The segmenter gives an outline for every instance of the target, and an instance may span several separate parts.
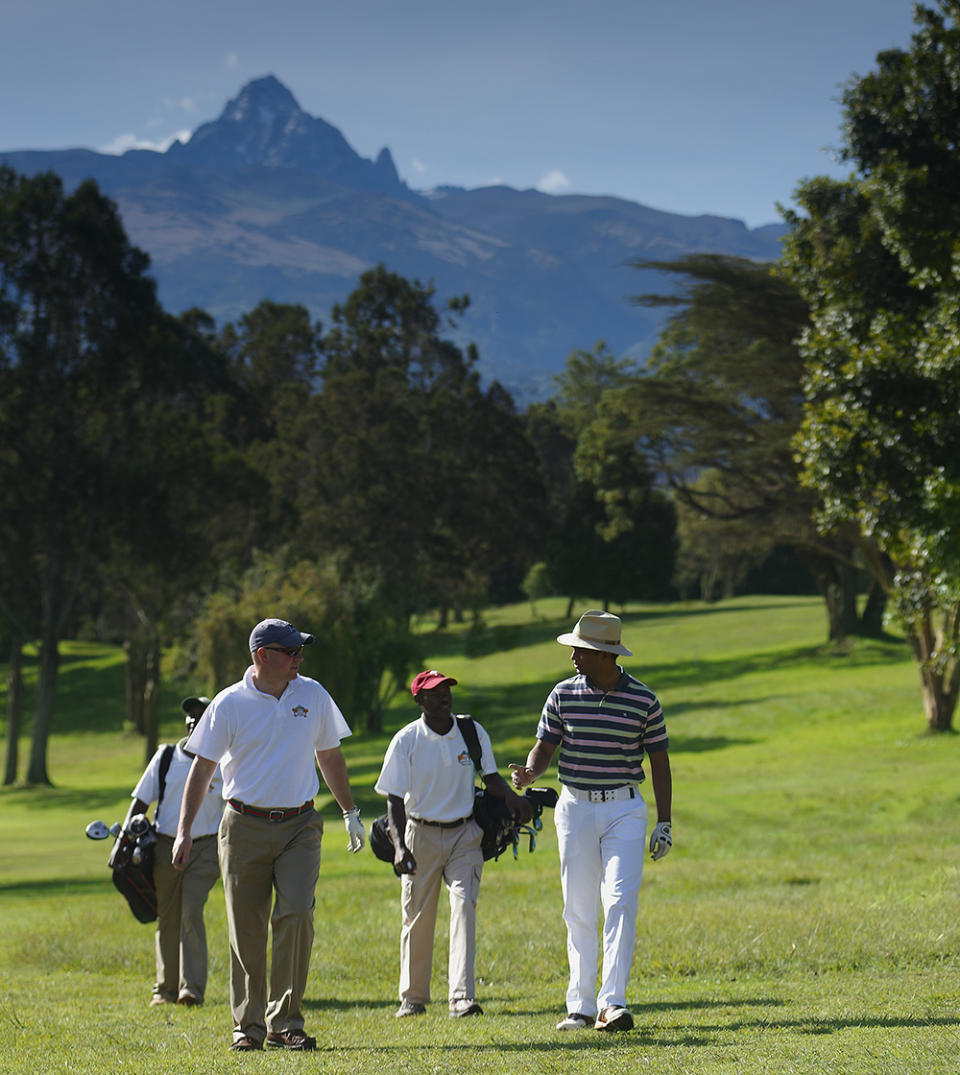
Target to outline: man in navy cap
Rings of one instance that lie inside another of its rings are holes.
[[[240,681],[220,692],[208,707],[188,743],[195,757],[184,795],[177,838],[172,851],[173,866],[184,869],[191,854],[191,827],[210,777],[219,761],[227,804],[218,835],[231,949],[230,997],[234,1021],[232,1050],[251,1051],[267,1046],[301,1051],[316,1049],[316,1039],[305,1033],[302,1006],[314,933],[313,912],[323,823],[312,802],[319,789],[316,765],[341,808],[352,853],[361,850],[366,836],[354,803],[340,743],[351,732],[334,700],[320,683],[299,674],[303,648],[315,639],[282,619],[266,619],[255,626],[248,641],[253,663]],[[273,936],[269,999],[267,995],[267,939],[269,922]]]
[[[388,797],[387,820],[396,850],[394,865],[401,878],[401,961],[398,1017],[422,1015],[429,1000],[434,935],[441,880],[447,885],[450,902],[448,977],[448,1005],[451,1018],[482,1014],[476,996],[474,975],[476,908],[483,861],[481,849],[482,831],[474,819],[474,765],[460,727],[452,713],[451,687],[458,681],[435,670],[425,670],[415,677],[409,688],[423,715],[397,732],[387,750],[375,790]],[[505,799],[511,811],[523,821],[529,820],[532,807],[499,776],[489,738],[483,727],[474,722],[479,743],[483,780],[488,791]]]

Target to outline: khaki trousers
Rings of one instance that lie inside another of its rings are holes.
[[[189,861],[185,870],[175,870],[172,865],[173,837],[159,834],[155,848],[154,879],[157,895],[158,917],[155,937],[156,977],[153,993],[170,1001],[189,995],[202,1002],[204,998],[207,975],[207,950],[203,912],[208,895],[219,875],[219,867],[216,836],[200,837],[194,841]]]
[[[399,996],[401,1000],[424,1004],[429,1001],[434,937],[441,879],[448,887],[450,906],[448,969],[448,1001],[475,997],[476,910],[483,863],[480,847],[482,832],[473,819],[452,830],[419,823],[411,819],[407,822],[405,838],[417,864],[416,874],[402,876],[401,899],[401,940]]]
[[[313,920],[315,888],[318,876],[323,823],[319,814],[312,810],[283,822],[271,822],[226,807],[219,829],[219,843],[231,952],[230,999],[235,1026],[234,1041],[243,1035],[262,1043],[267,1033],[304,1028],[302,1005],[314,934]],[[269,992],[267,997],[267,930],[272,931]]]

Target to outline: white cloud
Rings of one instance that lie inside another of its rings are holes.
[[[416,158],[411,160],[411,166],[414,172],[421,175],[425,173],[427,169],[423,162]]]
[[[226,58],[226,65],[228,69],[232,71],[237,70],[239,63],[239,55],[235,52],[230,52]]]
[[[194,99],[187,95],[177,99],[167,97],[163,98],[163,103],[165,107],[172,109],[179,109],[188,113],[195,111],[196,107],[196,103]]]
[[[555,169],[550,171],[540,179],[536,186],[537,190],[544,193],[554,194],[571,187],[571,182],[564,172]]]
[[[160,141],[154,141],[138,137],[129,133],[119,135],[109,144],[99,147],[99,152],[112,155],[120,155],[131,149],[144,149],[165,152],[175,140],[186,143],[190,138],[192,133],[188,128],[175,133]]]

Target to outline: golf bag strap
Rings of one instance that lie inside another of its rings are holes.
[[[470,715],[456,716],[456,721],[475,769],[481,780],[485,783],[486,779],[482,771],[481,749],[478,736],[474,722]]]
[[[173,756],[175,748],[174,744],[168,744],[164,746],[159,768],[159,790],[157,804],[154,813],[154,820],[155,824],[159,813],[160,806],[164,796],[166,783],[166,778]]]

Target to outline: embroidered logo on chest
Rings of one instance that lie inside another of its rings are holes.
[[[472,761],[467,751],[462,751],[457,756],[457,763],[464,766],[472,765]]]
[[[300,718],[306,718],[308,714],[308,708],[303,706],[299,705],[292,708],[292,716]]]

